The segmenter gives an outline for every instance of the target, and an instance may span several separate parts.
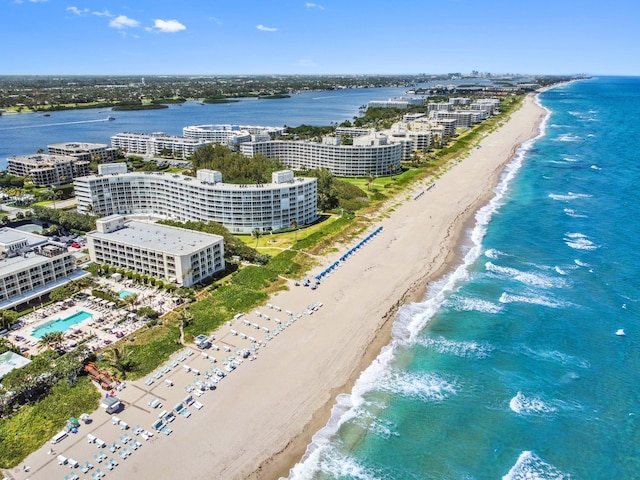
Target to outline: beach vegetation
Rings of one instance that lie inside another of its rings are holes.
[[[221,172],[224,183],[241,184],[258,184],[270,182],[272,173],[288,168],[280,160],[268,158],[262,155],[257,155],[251,158],[244,157],[241,153],[232,151],[229,147],[219,144],[207,144],[192,154],[190,158],[193,173],[199,169],[209,169]]]
[[[74,386],[66,382],[61,382],[54,386],[48,396],[37,403],[20,408],[12,417],[0,419],[0,468],[10,468],[15,466],[29,454],[38,448],[63,428],[70,417],[79,417],[82,413],[94,411],[98,406],[100,398],[100,394],[87,377],[82,377]]]

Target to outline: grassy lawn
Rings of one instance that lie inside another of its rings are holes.
[[[20,408],[16,414],[9,418],[0,420],[0,468],[11,468],[18,464],[28,455],[39,448],[58,432],[63,429],[67,420],[72,416],[77,418],[83,413],[91,413],[98,407],[101,394],[87,377],[81,377],[76,385],[72,386],[65,381],[56,385],[46,397],[40,401]]]

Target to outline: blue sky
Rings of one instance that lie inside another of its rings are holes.
[[[311,2],[292,0],[0,0],[0,43],[2,47],[0,74],[369,74],[469,72],[475,70],[497,73],[567,74],[575,73],[640,75],[640,62],[637,57],[640,44],[640,2],[633,0],[535,0],[319,0]]]

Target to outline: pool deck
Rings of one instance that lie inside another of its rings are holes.
[[[85,300],[68,300],[36,310],[22,318],[23,326],[13,332],[8,336],[9,340],[20,348],[22,354],[28,356],[37,354],[42,347],[40,339],[32,335],[35,329],[49,322],[69,317],[82,311],[89,313],[91,317],[71,327],[65,331],[63,346],[66,350],[73,350],[84,338],[93,337],[85,344],[93,351],[97,351],[130,334],[146,324],[127,308],[117,308],[113,302],[103,301],[95,297],[90,296]],[[149,306],[158,312],[161,316],[173,310],[176,306],[175,299],[166,292],[159,292],[155,289],[140,287],[104,279],[99,282],[104,286],[117,293],[121,290],[126,290],[139,296],[135,307]]]

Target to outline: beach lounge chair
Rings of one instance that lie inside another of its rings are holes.
[[[148,405],[155,409],[155,408],[159,408],[162,407],[162,404],[158,398],[154,398],[148,402]]]
[[[116,459],[112,458],[108,459],[113,466],[118,466],[119,464]]]
[[[186,354],[187,356],[191,356],[195,353],[193,351],[189,349],[190,350],[187,350]]]
[[[165,385],[170,387],[173,386],[173,381],[169,379],[165,379],[164,381]]]
[[[127,456],[123,451],[119,451],[121,452],[118,452],[118,455],[121,459],[126,460]]]
[[[89,461],[85,461],[85,467],[89,470],[94,468],[94,467]]]
[[[170,372],[170,368],[166,366],[162,369],[161,373],[162,372],[164,374],[168,374]]]
[[[161,372],[157,372],[152,376],[156,379],[160,379],[163,375]]]
[[[97,474],[99,477],[100,478],[104,477],[106,474],[102,470],[98,468],[95,473],[97,473]]]
[[[194,401],[192,406],[198,410],[202,409],[203,405],[203,404],[198,401]]]
[[[92,479],[95,480],[99,480],[101,477],[96,473],[98,472],[92,472],[91,475]]]
[[[58,460],[59,465],[64,465],[66,464],[68,459],[62,455],[58,455],[57,458],[57,462]]]
[[[165,425],[162,419],[158,419],[152,424],[152,428],[157,431],[161,431],[164,427]],[[146,433],[145,431],[144,433]]]
[[[186,358],[184,355],[180,355],[182,356],[178,357],[178,361],[183,362],[187,359]]]
[[[192,396],[187,396],[183,401],[183,403],[184,405],[189,406],[193,404],[194,402],[194,400]]]
[[[170,364],[172,368],[174,368],[178,366],[178,362],[175,360],[173,360]]]
[[[155,380],[154,379],[150,377],[151,378],[148,378],[145,382],[145,384],[149,386],[153,384]]]
[[[162,429],[162,433],[167,436],[171,434],[172,433],[172,429],[169,427],[165,425],[166,426]]]
[[[115,467],[111,464],[110,460],[107,460],[104,464],[104,466],[109,470],[111,470]]]
[[[94,460],[98,463],[101,463],[103,459],[102,459],[101,455],[95,454],[93,456]]]

